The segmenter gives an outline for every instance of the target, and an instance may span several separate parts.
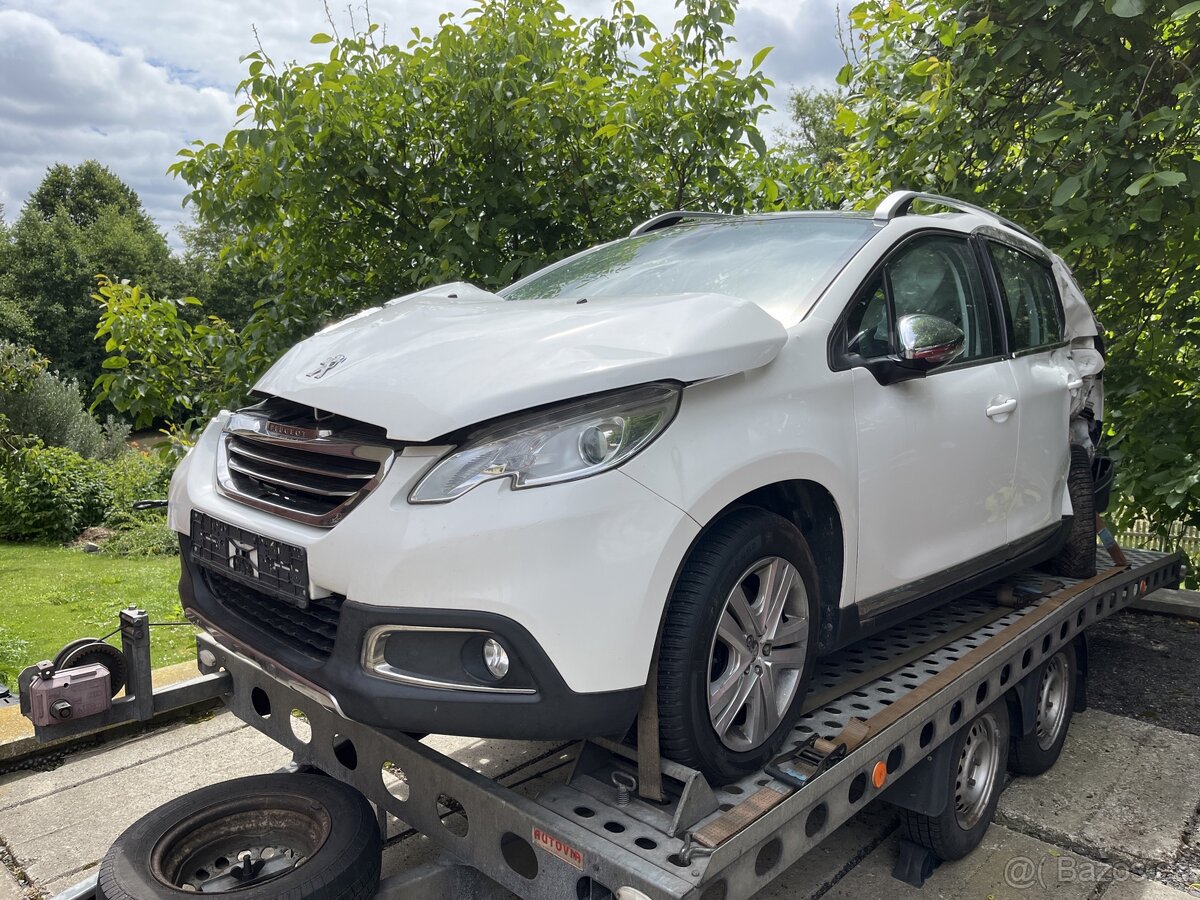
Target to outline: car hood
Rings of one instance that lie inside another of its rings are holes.
[[[695,381],[724,376],[766,365],[788,340],[784,326],[754,303],[714,293],[640,297],[508,301],[467,284],[457,283],[412,294],[335,324],[290,349],[255,385],[255,390],[383,427],[391,438],[420,443],[498,416],[598,392],[660,380]]]

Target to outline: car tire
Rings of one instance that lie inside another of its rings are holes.
[[[329,777],[305,774],[267,774],[236,779],[195,790],[149,812],[120,835],[102,860],[96,889],[99,900],[189,899],[198,893],[233,894],[240,900],[362,900],[374,896],[380,873],[382,845],[377,820],[371,804],[356,790]],[[261,868],[233,871],[244,865],[238,854],[249,851],[251,864]]]
[[[1073,644],[1067,644],[1030,676],[1037,679],[1036,710],[1033,729],[1027,734],[1013,737],[1009,760],[1009,769],[1016,774],[1031,776],[1039,775],[1049,770],[1059,758],[1068,733],[1074,709],[1077,681],[1076,654]]]
[[[1090,458],[1085,448],[1073,445],[1071,449],[1071,455],[1067,486],[1073,509],[1073,516],[1068,540],[1056,556],[1047,563],[1046,568],[1050,573],[1080,580],[1096,575],[1096,537],[1094,488]]]
[[[799,716],[816,655],[819,604],[816,563],[800,531],[787,519],[759,508],[735,509],[713,525],[693,547],[679,575],[667,608],[660,647],[657,678],[661,752],[668,758],[701,771],[714,785],[724,785],[763,767],[776,752]],[[776,603],[766,603],[772,591]]]
[[[980,843],[993,817],[1004,784],[1009,740],[1010,724],[1005,702],[1001,700],[980,714],[957,733],[953,742],[949,798],[940,815],[933,816],[902,809],[902,833],[910,840],[929,849],[941,860],[956,860],[965,857]]]

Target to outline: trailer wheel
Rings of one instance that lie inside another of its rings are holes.
[[[912,841],[928,848],[942,860],[953,860],[963,858],[979,844],[991,821],[1004,784],[1010,727],[1007,709],[1003,700],[978,715],[955,736],[952,757],[956,762],[950,771],[951,783],[950,798],[941,814],[934,816],[903,810],[902,826],[905,834]]]
[[[1077,676],[1075,651],[1073,644],[1068,644],[1047,661],[1034,676],[1039,679],[1036,700],[1037,706],[1034,726],[1028,734],[1013,738],[1008,767],[1015,773],[1025,775],[1039,775],[1050,769],[1059,757],[1066,739],[1074,709]]]
[[[373,808],[359,792],[331,778],[313,775],[271,774],[236,779],[193,791],[156,809],[129,827],[115,842],[101,863],[97,895],[102,900],[132,900],[186,898],[197,895],[236,893],[237,900],[361,900],[372,896],[378,883],[381,861],[381,839]]]
[[[695,545],[684,565],[668,605],[659,652],[658,693],[661,751],[666,757],[700,770],[715,784],[724,785],[767,764],[798,719],[816,655],[818,583],[816,565],[802,534],[788,519],[758,508],[735,510],[714,524]]]
[[[1070,534],[1066,543],[1055,557],[1048,561],[1045,568],[1054,574],[1077,579],[1090,578],[1096,574],[1096,537],[1094,485],[1090,459],[1085,448],[1072,444],[1067,487],[1073,510]]]

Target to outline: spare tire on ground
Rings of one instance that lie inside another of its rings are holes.
[[[237,900],[361,900],[373,896],[379,879],[382,845],[375,812],[362,793],[331,778],[306,774],[271,774],[234,779],[193,791],[148,813],[120,835],[101,862],[97,895],[102,900],[145,900],[149,898],[182,898],[235,892]]]

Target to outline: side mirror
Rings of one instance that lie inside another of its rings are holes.
[[[951,362],[963,352],[965,338],[961,329],[940,317],[927,314],[913,314],[901,317],[897,323],[901,358],[910,364],[915,363],[914,367],[926,371]]]
[[[940,317],[927,314],[913,314],[900,317],[898,322],[899,354],[866,361],[864,365],[882,386],[924,377],[926,373],[955,360],[964,350],[965,338],[961,329]]]

